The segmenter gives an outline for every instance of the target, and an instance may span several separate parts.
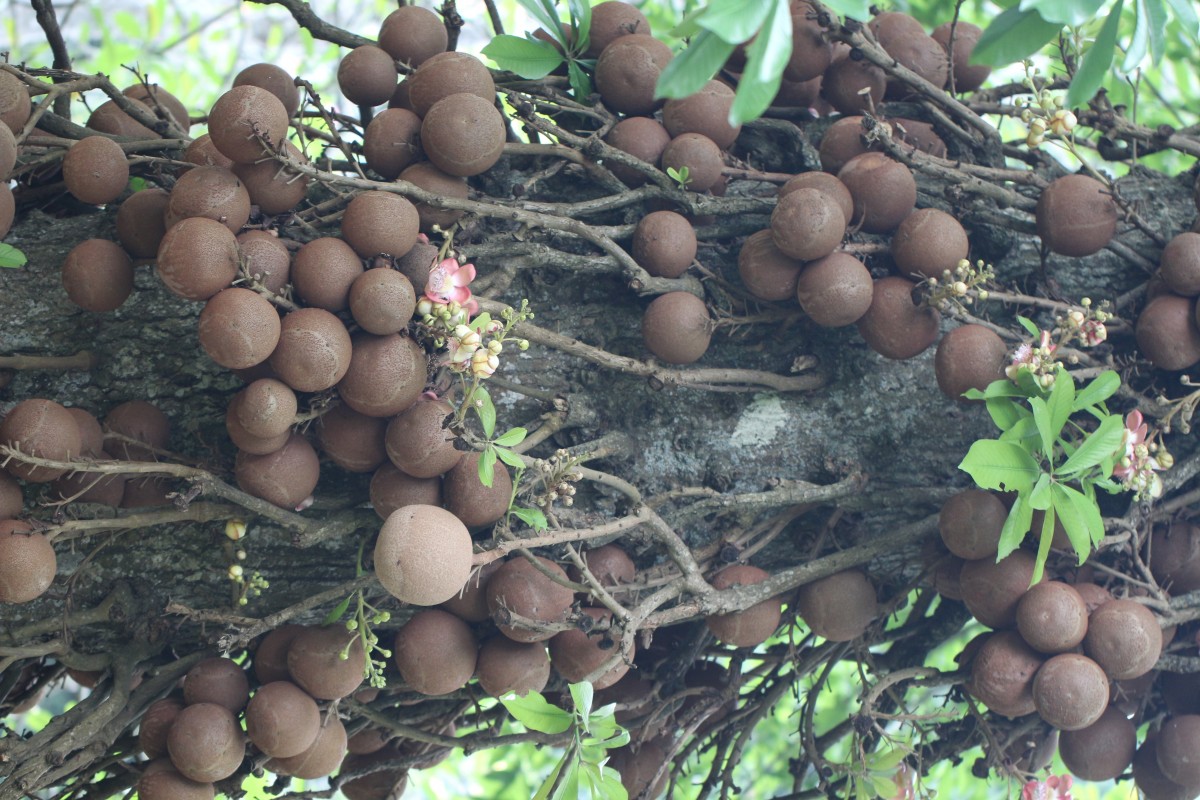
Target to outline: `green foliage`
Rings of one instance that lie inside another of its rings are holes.
[[[572,731],[572,738],[562,756],[534,796],[534,800],[558,800],[590,798],[597,800],[627,800],[627,793],[616,771],[606,765],[609,750],[629,743],[629,734],[616,721],[614,703],[593,710],[594,689],[590,682],[581,682],[569,685],[574,709],[570,711],[554,706],[536,691],[520,696],[512,694],[499,698],[511,715],[530,730],[552,735]]]
[[[691,179],[688,166],[683,166],[678,169],[668,166],[666,170],[669,177],[677,183],[680,189],[685,189]]]
[[[6,243],[0,243],[0,268],[19,268],[23,266],[27,263],[27,258],[23,252]]]
[[[592,93],[591,79],[584,67],[594,68],[594,61],[582,59],[590,41],[591,7],[587,0],[567,0],[572,36],[568,38],[563,25],[559,20],[555,0],[516,0],[542,27],[555,43],[535,38],[530,32],[524,38],[510,35],[495,36],[481,51],[502,69],[509,70],[526,79],[541,79],[566,63],[568,79],[576,99],[582,102]]]
[[[971,389],[965,396],[983,401],[1001,433],[997,440],[977,440],[959,466],[983,489],[1017,493],[1002,531],[998,559],[1002,559],[1018,547],[1029,530],[1034,510],[1044,512],[1033,582],[1040,580],[1057,520],[1061,521],[1081,564],[1104,536],[1104,527],[1094,492],[1100,487],[1113,494],[1122,488],[1110,478],[1125,441],[1122,417],[1109,414],[1103,403],[1119,389],[1120,377],[1106,370],[1077,392],[1073,378],[1059,363],[1051,381],[1040,380],[1026,369],[1017,370],[1016,381],[998,380],[982,391]],[[1073,418],[1080,414],[1092,417],[1098,424],[1091,432]]]

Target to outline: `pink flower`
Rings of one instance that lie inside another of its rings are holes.
[[[1031,780],[1022,789],[1022,800],[1071,800],[1070,790],[1073,778],[1069,775],[1056,776],[1050,775],[1044,783],[1036,780]]]
[[[477,276],[474,265],[469,263],[460,265],[458,261],[452,258],[445,258],[430,271],[425,290],[425,296],[434,302],[443,304],[456,303],[468,311],[469,316],[478,313],[478,303],[473,298],[468,284]]]
[[[1149,429],[1140,412],[1135,409],[1126,415],[1122,441],[1123,455],[1113,468],[1113,477],[1121,480],[1126,489],[1134,490],[1138,499],[1144,496],[1157,498],[1162,495],[1164,488],[1160,477],[1155,473],[1169,468],[1174,461],[1162,446],[1146,443]]]

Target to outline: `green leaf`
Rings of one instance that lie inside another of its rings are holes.
[[[568,61],[568,75],[574,97],[579,102],[584,103],[593,92],[592,83],[590,78],[587,73],[583,70],[578,61],[572,59]]]
[[[1072,477],[1100,463],[1106,458],[1113,457],[1120,447],[1123,439],[1123,420],[1117,416],[1109,416],[1084,441],[1055,471],[1058,476]]]
[[[476,332],[482,334],[484,330],[491,322],[491,318],[489,312],[483,312],[468,323],[468,327],[469,327]]]
[[[824,4],[828,9],[841,16],[854,18],[860,21],[866,21],[871,17],[870,6],[870,0],[828,0]]]
[[[1040,340],[1041,332],[1039,327],[1030,319],[1018,314],[1017,319],[1018,323],[1036,340]]]
[[[1019,61],[1035,53],[1061,31],[1063,25],[1046,21],[1035,10],[1023,10],[1015,6],[996,16],[981,35],[971,57],[971,63],[999,67]]]
[[[787,0],[772,0],[772,10],[762,29],[747,49],[747,63],[735,94],[735,98],[729,113],[728,123],[735,126],[757,118],[767,109],[779,90],[783,72],[791,56],[793,44],[792,23]]]
[[[1062,495],[1069,499],[1079,516],[1083,519],[1093,546],[1098,546],[1105,536],[1105,530],[1103,520],[1098,504],[1093,496],[1087,496],[1081,492],[1067,485],[1060,485],[1060,491]]]
[[[19,268],[23,266],[27,263],[27,259],[24,253],[8,244],[0,242],[0,268]]]
[[[1099,89],[1113,61],[1120,16],[1125,0],[1117,0],[1091,48],[1085,54],[1076,73],[1072,79],[1068,92],[1066,102],[1067,107],[1079,106],[1090,100]]]
[[[522,427],[514,427],[495,439],[493,443],[498,446],[509,447],[516,445],[523,441],[527,434],[527,430]]]
[[[1003,432],[999,437],[999,441],[1015,444],[1031,455],[1039,449],[1040,441],[1040,435],[1037,429],[1032,413],[1023,416],[1008,430]]]
[[[129,186],[130,191],[135,193],[142,190],[146,189],[148,185],[147,181],[143,178],[139,176],[130,177]]]
[[[706,11],[697,21],[700,27],[714,34],[724,41],[733,45],[748,41],[761,27],[772,7],[766,2],[748,3],[743,0],[711,0]]]
[[[509,512],[537,531],[545,530],[548,526],[547,520],[543,512],[538,509],[514,506],[510,508]]]
[[[868,778],[871,788],[879,798],[891,798],[896,796],[898,792],[897,784],[891,779],[884,776],[876,775],[870,775]]]
[[[496,412],[493,402],[486,388],[481,385],[475,387],[474,391],[468,396],[468,401],[480,420],[485,437],[491,438],[495,431]]]
[[[1050,492],[1051,480],[1050,475],[1046,473],[1042,473],[1039,477],[1033,489],[1029,495],[1029,504],[1035,510],[1045,510],[1050,507],[1052,501]]]
[[[697,7],[686,13],[677,25],[668,32],[668,36],[678,39],[689,39],[698,34],[701,29],[699,22],[700,17],[708,10],[703,7]]]
[[[482,49],[482,53],[490,58],[502,69],[510,71],[524,78],[534,80],[542,78],[548,75],[563,62],[564,58],[561,52],[549,42],[524,38],[503,34],[494,37],[491,42]]]
[[[497,453],[495,448],[489,445],[483,451],[480,456],[478,463],[478,475],[481,483],[486,487],[491,487],[494,480],[494,470],[497,458]]]
[[[893,747],[888,749],[877,751],[869,755],[867,759],[867,765],[869,769],[876,771],[888,771],[897,767],[904,759],[908,755],[908,751],[903,747]]]
[[[587,0],[567,0],[568,8],[574,30],[573,39],[573,50],[576,54],[585,52],[590,42],[591,15],[591,3]]]
[[[998,549],[997,562],[1009,555],[1018,547],[1031,527],[1033,509],[1029,503],[1028,494],[1019,493],[1003,525]]]
[[[516,0],[519,4],[535,18],[542,27],[562,45],[565,51],[568,44],[565,40],[565,37],[561,22],[559,20],[552,0]]]
[[[1149,26],[1151,21],[1144,0],[1132,0],[1135,11],[1135,25],[1130,41],[1125,47],[1125,56],[1120,66],[1121,71],[1127,73],[1132,72],[1135,67],[1142,62],[1149,50],[1150,40],[1150,33]]]
[[[1029,492],[1041,471],[1037,463],[1026,451],[1016,444],[992,440],[981,440],[973,443],[967,455],[958,467],[969,473],[980,488],[1006,491]]]
[[[688,47],[670,61],[660,75],[655,90],[655,97],[676,99],[689,96],[700,90],[726,62],[734,46],[711,31],[704,30],[694,37]]]
[[[579,788],[579,777],[580,761],[577,753],[573,750],[569,750],[565,756],[566,762],[563,772],[563,777],[550,797],[551,800],[576,800],[580,797]]]
[[[1079,26],[1093,19],[1098,9],[1103,5],[1106,0],[1021,0],[1019,6],[1021,10],[1035,10],[1048,22],[1059,23],[1072,26]]]
[[[352,594],[343,599],[327,616],[322,623],[324,625],[330,625],[341,619],[348,609],[354,594]]]
[[[538,692],[531,691],[523,696],[512,693],[502,696],[500,700],[510,714],[528,729],[548,734],[556,734],[568,730],[573,722],[572,714],[551,704]]]
[[[1078,562],[1081,566],[1087,558],[1091,551],[1092,541],[1087,519],[1076,507],[1075,503],[1068,492],[1068,487],[1056,483],[1052,488],[1053,503],[1054,509],[1078,557]],[[1095,505],[1085,497],[1079,495],[1086,504]]]
[[[586,772],[590,775],[590,779],[595,790],[594,799],[602,798],[606,800],[628,800],[628,793],[621,781],[619,773],[613,768],[598,764],[585,762],[580,767],[581,771]]]
[[[495,447],[494,450],[499,459],[508,465],[516,469],[523,469],[525,464],[520,455],[506,448],[499,447]]]
[[[592,711],[592,703],[594,695],[594,686],[589,682],[584,681],[577,683],[573,683],[568,686],[577,711],[584,722],[584,730],[589,732],[588,721]]]
[[[1049,555],[1055,528],[1055,514],[1052,505],[1044,511],[1038,550],[1035,560],[1035,565],[1030,584],[1032,586],[1040,581],[1044,572],[1044,567]]]
[[[1056,440],[1060,437],[1064,426],[1072,413],[1075,394],[1074,380],[1066,370],[1060,366],[1053,388],[1046,401],[1050,419],[1050,426]]]
[[[569,751],[564,753],[532,799],[533,800],[548,800],[552,791],[553,791],[559,775],[563,770],[573,753]]]
[[[1200,18],[1192,4],[1194,0],[1167,0],[1173,11],[1176,19],[1176,23],[1193,42],[1200,42]]]
[[[1151,60],[1154,65],[1159,65],[1165,52],[1165,34],[1168,24],[1168,16],[1161,0],[1143,0],[1147,14],[1151,21],[1150,28],[1150,46]]]
[[[1080,411],[1087,407],[1100,404],[1116,393],[1120,386],[1121,380],[1118,374],[1111,370],[1106,370],[1098,375],[1086,386],[1076,393],[1072,407],[1072,411]]]
[[[1030,411],[1007,398],[993,398],[986,400],[986,407],[994,423],[1003,431],[1007,431],[1022,419],[1030,415]]]
[[[1034,422],[1040,439],[1040,449],[1045,458],[1052,464],[1052,459],[1054,443],[1057,437],[1057,430],[1051,429],[1051,415],[1046,401],[1039,397],[1030,398],[1030,405]]]

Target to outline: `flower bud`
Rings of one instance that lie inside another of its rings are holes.
[[[225,535],[232,541],[240,541],[246,534],[247,530],[247,526],[246,522],[240,519],[230,519],[225,526]]]
[[[235,563],[228,568],[228,576],[233,580],[240,580],[244,573],[242,566]]]

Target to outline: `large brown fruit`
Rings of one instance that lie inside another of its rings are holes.
[[[949,61],[945,50],[925,32],[920,22],[910,15],[898,12],[887,12],[877,15],[870,23],[870,27],[880,45],[897,62],[939,88],[947,82],[949,69]],[[900,97],[910,93],[906,85],[894,80],[889,80],[888,95]]]
[[[713,189],[715,193],[721,180],[724,161],[720,150],[714,142],[704,135],[697,133],[684,133],[673,138],[663,150],[661,161],[664,170],[670,168],[682,173],[686,167],[687,173],[686,189],[695,192],[703,192]]]
[[[837,200],[819,189],[811,188],[799,188],[780,197],[771,217],[770,229],[774,243],[784,254],[801,261],[810,261],[826,257],[831,254],[841,241],[845,233],[846,223],[842,209]]]
[[[469,93],[459,93],[444,98],[433,105],[423,117],[420,135],[423,149],[430,161],[441,170],[450,175],[466,177],[477,175],[493,167],[502,155],[506,136],[506,130],[503,117],[490,101]]]
[[[1164,776],[1181,786],[1200,787],[1200,715],[1186,714],[1172,717],[1162,724],[1157,742],[1157,762]]]
[[[229,658],[212,657],[200,661],[189,670],[184,681],[184,700],[187,705],[203,702],[214,703],[222,706],[237,714],[245,707],[249,698],[249,682],[244,670]]]
[[[620,633],[612,631],[612,611],[599,608],[585,608],[581,610],[590,620],[592,629],[587,632],[578,628],[560,632],[551,638],[549,645],[551,665],[568,683],[574,683],[582,680],[605,663],[611,655],[619,651]],[[629,671],[629,662],[620,657],[616,663],[593,680],[594,689],[600,690],[613,685]]]
[[[242,731],[233,712],[223,706],[211,703],[200,703],[187,706],[178,713],[168,733],[167,743],[171,761],[179,772],[194,781],[208,783],[223,780],[233,774],[241,765],[245,750]]]
[[[306,780],[313,780],[327,776],[337,769],[347,752],[347,736],[344,725],[335,714],[325,716],[316,738],[311,746],[298,755],[286,758],[274,758],[267,762],[266,768],[274,772]]]
[[[596,86],[605,104],[615,111],[626,114],[642,115],[651,114],[663,101],[655,97],[655,87],[660,74],[672,57],[670,48],[647,33],[634,33],[620,36],[607,45],[598,57],[595,69]]]
[[[1012,718],[1023,716],[1037,710],[1033,695],[1033,684],[1036,673],[1043,663],[1043,657],[1027,645],[1015,631],[998,631],[984,642],[971,662],[971,676],[967,685],[968,691],[995,713]]]
[[[382,48],[372,45],[363,45],[352,50],[343,57],[339,63],[337,75],[338,84],[346,98],[353,103],[364,106],[373,107],[387,102],[394,92],[397,84],[398,74],[393,57]]]
[[[463,93],[474,94],[490,104],[494,101],[496,92],[494,82],[487,67],[475,56],[455,51],[437,53],[429,58],[400,85],[408,87],[408,96],[413,111],[423,119],[437,102],[454,94]]]
[[[642,218],[635,228],[632,244],[632,254],[635,260],[653,276],[675,278],[683,274],[691,264],[696,255],[697,243],[694,227],[686,218],[673,211],[663,210],[653,212]]]
[[[384,111],[374,117],[364,132],[363,150],[368,166],[386,180],[393,180],[421,154],[420,134],[422,121],[416,114],[407,109],[394,108]],[[407,6],[403,8],[420,8]]]
[[[659,165],[662,153],[673,137],[660,122],[649,117],[633,116],[622,120],[615,125],[604,138],[607,144],[655,167]],[[630,167],[608,160],[604,165],[617,177],[631,187],[636,188],[647,182],[644,174]]]
[[[205,217],[220,222],[236,234],[249,218],[251,201],[248,191],[237,175],[232,170],[219,166],[200,166],[184,171],[171,190],[164,214],[164,223],[167,230],[183,219],[191,217]]]
[[[1162,253],[1160,260],[1160,275],[1172,292],[1188,297],[1200,296],[1200,233],[1188,231],[1176,236],[1168,242]]]
[[[43,534],[34,531],[28,523],[16,520],[0,520],[0,602],[13,603],[26,603],[44,594],[52,583],[57,569],[57,560],[52,546]]]
[[[352,694],[363,683],[366,658],[359,631],[348,631],[341,623],[328,626],[305,628],[296,634],[287,649],[287,666],[292,680],[314,698],[324,700],[335,700]]]
[[[354,281],[364,272],[360,257],[346,240],[333,237],[319,237],[306,243],[296,252],[290,267],[291,282],[302,301],[308,306],[336,313],[344,310],[348,307],[350,289]]]
[[[658,359],[673,364],[686,364],[695,362],[705,353],[711,340],[712,324],[704,301],[691,293],[680,291],[660,295],[646,309],[642,323],[642,335],[646,346]]]
[[[427,161],[408,166],[399,176],[399,180],[409,182],[440,197],[461,200],[467,199],[469,190],[465,178],[449,175]],[[445,209],[417,202],[416,206],[421,230],[427,233],[435,226],[446,230],[465,214],[463,210]],[[414,286],[420,289],[424,289],[424,280],[414,280]],[[419,246],[414,246],[412,250],[417,250]]]
[[[1094,178],[1079,173],[1057,178],[1044,189],[1038,201],[1035,212],[1037,232],[1048,249],[1057,254],[1074,257],[1081,257],[1093,254],[1104,248],[1115,234],[1118,215],[1117,207],[1108,188]]]
[[[153,762],[146,767],[137,783],[138,796],[140,800],[211,800],[216,796],[213,784],[209,782],[198,782],[186,777],[173,767],[167,759],[161,759],[162,766],[154,769],[150,768],[161,762]]]
[[[445,695],[462,688],[474,676],[478,650],[477,640],[467,623],[455,615],[440,609],[428,608],[419,611],[396,633],[394,651],[395,661],[402,677],[412,690],[427,696]]]
[[[300,94],[293,78],[287,71],[276,65],[268,63],[257,63],[242,69],[233,80],[232,86],[251,85],[265,89],[275,95],[282,103],[289,117],[295,114],[300,105]]]
[[[871,233],[886,233],[896,228],[914,210],[916,199],[916,184],[911,169],[882,153],[868,152],[851,158],[838,173],[838,177],[846,186],[854,199],[855,218],[863,231]]]
[[[1074,653],[1064,653],[1052,657],[1042,665],[1034,679],[1033,694],[1038,713],[1047,723],[1060,730],[1071,731],[1088,727],[1099,719],[1109,704],[1109,681],[1102,668],[1091,659]]]
[[[372,472],[387,459],[384,443],[384,435],[387,425],[385,419],[360,414],[343,405],[338,405],[322,414],[317,426],[317,438],[321,449],[330,460],[347,471],[358,473]]]
[[[350,336],[342,322],[330,312],[320,308],[302,308],[291,312],[282,319],[279,344],[269,359],[270,366],[287,385],[297,391],[314,392],[330,388],[343,378],[350,366],[352,347]]]
[[[1110,706],[1096,722],[1084,728],[1063,732],[1059,741],[1059,753],[1068,769],[1075,777],[1091,781],[1102,781],[1115,779],[1128,768],[1133,758],[1137,743],[1136,727],[1116,706]]]
[[[239,266],[239,256],[236,237],[226,226],[219,222],[203,217],[194,217],[181,220],[167,230],[158,248],[156,264],[157,273],[169,291],[188,300],[204,301],[230,285],[237,275]]]
[[[139,724],[138,745],[149,759],[157,759],[167,755],[167,735],[175,718],[185,705],[173,697],[168,697],[156,701],[148,707]]]
[[[274,158],[265,158],[251,164],[234,164],[231,169],[244,185],[251,201],[263,214],[270,215],[282,214],[290,211],[303,200],[307,191],[309,178],[297,169]],[[306,166],[310,162],[300,149],[289,141],[285,141],[283,147],[290,162]]]
[[[251,230],[239,234],[236,239],[244,268],[246,273],[272,292],[279,293],[290,280],[291,254],[277,236],[267,231]]]
[[[105,312],[114,310],[122,305],[133,291],[134,267],[130,258],[120,246],[106,239],[88,239],[75,246],[68,254],[62,265],[62,281],[69,299],[81,308],[95,312]]]
[[[253,656],[253,668],[259,683],[263,684],[290,679],[287,663],[287,652],[292,642],[305,628],[296,624],[286,623],[266,634],[258,644]]]
[[[436,605],[453,597],[466,582],[471,570],[472,542],[468,531],[459,519],[444,509],[426,505],[410,505],[393,512],[383,523],[374,551],[375,572],[384,588],[401,601],[423,606]]]
[[[967,560],[993,558],[997,552],[1002,527],[1009,512],[995,495],[978,489],[968,489],[955,494],[944,503],[939,516],[939,532],[942,540],[948,550],[955,555]]]
[[[884,357],[899,360],[911,358],[926,350],[937,339],[940,317],[935,309],[915,303],[913,299],[914,284],[907,279],[896,276],[888,276],[874,282],[872,301],[866,312],[857,322],[859,333],[871,348]]]
[[[1174,595],[1184,594],[1200,588],[1200,527],[1183,521],[1177,521],[1167,526],[1159,526],[1154,529],[1147,547],[1149,565],[1156,580]]]
[[[133,258],[142,259],[154,258],[166,230],[164,215],[170,195],[166,190],[159,188],[147,188],[134,193],[121,203],[117,213],[116,226],[117,239],[124,250]]]
[[[860,636],[877,616],[878,612],[875,588],[861,570],[846,570],[809,583],[801,587],[797,596],[797,611],[815,634],[831,641],[849,641]]]
[[[1030,586],[1034,571],[1036,558],[1025,550],[1016,550],[998,562],[992,557],[970,560],[964,564],[960,577],[964,604],[981,623],[993,628],[1011,628],[1015,626],[1018,603]]]
[[[232,88],[217,99],[208,116],[209,134],[213,143],[222,154],[236,163],[253,163],[267,154],[259,137],[278,147],[285,137],[288,126],[288,113],[283,104],[272,92],[254,85],[241,85]]]
[[[522,696],[530,691],[542,692],[550,676],[550,666],[545,645],[539,642],[525,643],[515,641],[506,636],[499,635],[492,637],[483,643],[479,651],[476,669],[481,689],[495,698],[513,691]]]
[[[79,428],[71,414],[62,405],[47,399],[34,398],[23,401],[12,407],[0,422],[0,443],[28,455],[55,461],[67,461],[81,456],[83,443]],[[5,468],[11,475],[29,482],[40,483],[50,482],[63,475],[68,470],[26,464],[14,458],[8,459]]]
[[[208,300],[198,319],[198,336],[201,346],[214,362],[226,368],[241,369],[252,367],[266,361],[278,344],[281,328],[280,317],[274,306],[259,293],[240,287],[231,287],[221,291]]]
[[[1046,653],[1064,653],[1077,647],[1086,635],[1088,623],[1088,611],[1084,599],[1073,586],[1057,581],[1047,581],[1031,587],[1020,599],[1017,609],[1017,626],[1024,639],[1036,650]]]
[[[706,617],[706,625],[718,640],[736,647],[754,647],[769,638],[779,626],[782,614],[782,599],[773,597],[740,611]],[[737,586],[749,586],[766,580],[771,576],[765,571],[751,565],[730,565],[712,577],[711,583],[715,589],[722,590]]]
[[[796,292],[798,301],[801,307],[815,323],[824,327],[838,327],[859,322],[871,307],[874,299],[875,285],[868,270],[862,262],[848,253],[834,252],[829,255],[805,265],[798,278]]]
[[[479,475],[480,453],[474,452],[466,455],[446,473],[443,479],[443,494],[446,508],[470,528],[474,529],[497,522],[507,513],[512,497],[512,480],[506,465],[498,461],[493,466],[493,478],[490,486],[484,486]]]
[[[1159,369],[1172,370],[1188,369],[1200,360],[1200,329],[1195,318],[1195,301],[1188,298],[1165,294],[1155,298],[1144,308],[1136,323],[1135,332],[1138,350]]]
[[[361,333],[354,337],[351,356],[347,370],[338,384],[338,394],[348,406],[359,413],[376,417],[391,417],[404,411],[414,404],[425,387],[427,376],[425,352],[411,338],[397,334],[379,336]]]
[[[445,427],[448,417],[453,414],[454,408],[443,400],[430,400],[418,399],[411,407],[391,420],[386,431],[386,446],[388,457],[394,465],[407,474],[416,478],[431,478],[444,474],[460,462],[464,454],[454,446],[457,437]]]
[[[272,757],[287,757],[299,755],[314,743],[321,724],[321,713],[315,701],[305,692],[290,681],[282,680],[265,684],[257,690],[246,709],[246,728],[249,739],[265,754]]]
[[[947,397],[965,402],[964,393],[973,388],[982,391],[992,382],[1003,379],[1008,361],[1008,348],[999,335],[985,326],[974,324],[967,324],[954,328],[941,338],[935,353],[934,369],[939,388]]]
[[[933,208],[913,210],[900,224],[892,237],[891,252],[902,275],[943,280],[945,272],[953,273],[959,262],[967,257],[969,244],[965,230],[956,218],[946,212]]]
[[[622,36],[633,34],[650,34],[651,30],[647,19],[639,9],[631,4],[620,0],[605,0],[592,7],[591,29],[586,57],[597,58],[609,44]]]
[[[62,160],[63,179],[69,192],[82,202],[100,205],[112,202],[124,191],[129,181],[129,165],[121,146],[108,137],[96,135],[86,137],[74,143],[67,151]]]
[[[734,91],[726,84],[717,80],[710,80],[701,89],[685,98],[668,100],[663,107],[663,124],[673,138],[685,133],[697,133],[703,135],[715,143],[719,149],[725,150],[732,146],[741,130],[741,125],[733,126],[729,124],[728,117],[734,98]]]
[[[567,577],[565,571],[555,563],[540,557],[536,557],[541,569],[522,556],[508,559],[493,575],[487,584],[487,599],[489,611],[503,634],[516,641],[523,642],[545,641],[558,631],[537,629],[536,623],[560,623],[564,621],[575,595],[570,589],[546,577],[541,570],[546,571],[565,581]],[[531,620],[535,625],[525,624]]]
[[[369,487],[370,502],[381,520],[385,520],[395,511],[407,505],[420,505],[441,506],[442,501],[440,476],[431,478],[415,478],[401,471],[389,461],[382,464],[373,475]]]
[[[419,230],[419,218],[416,208],[409,200],[394,193],[379,191],[367,191],[356,196],[346,208],[342,221],[342,231],[346,241],[361,258],[370,258],[382,253],[398,257],[408,252],[416,241]]]
[[[379,45],[394,59],[415,68],[436,54],[446,51],[448,44],[448,34],[445,26],[437,14],[427,8],[406,5],[390,13],[383,21],[378,37]]]
[[[1163,635],[1156,616],[1145,606],[1131,599],[1117,599],[1104,604],[1089,616],[1088,630],[1083,642],[1085,652],[1103,668],[1110,678],[1117,680],[1129,680],[1146,674],[1155,666],[1163,646]]]
[[[311,444],[301,435],[292,433],[282,448],[269,454],[259,455],[239,453],[235,462],[235,477],[238,485],[243,491],[286,509],[294,509],[312,493],[319,481],[319,460]]]
[[[972,92],[979,88],[987,79],[991,72],[991,66],[971,64],[970,58],[983,30],[976,25],[959,20],[953,23],[949,22],[940,25],[932,31],[931,37],[942,46],[950,58],[951,70],[947,78],[947,86],[957,92]]]
[[[1132,770],[1135,786],[1146,800],[1194,800],[1200,793],[1200,786],[1184,786],[1174,782],[1164,775],[1158,762],[1157,751],[1159,735],[1151,730],[1133,757]]]

